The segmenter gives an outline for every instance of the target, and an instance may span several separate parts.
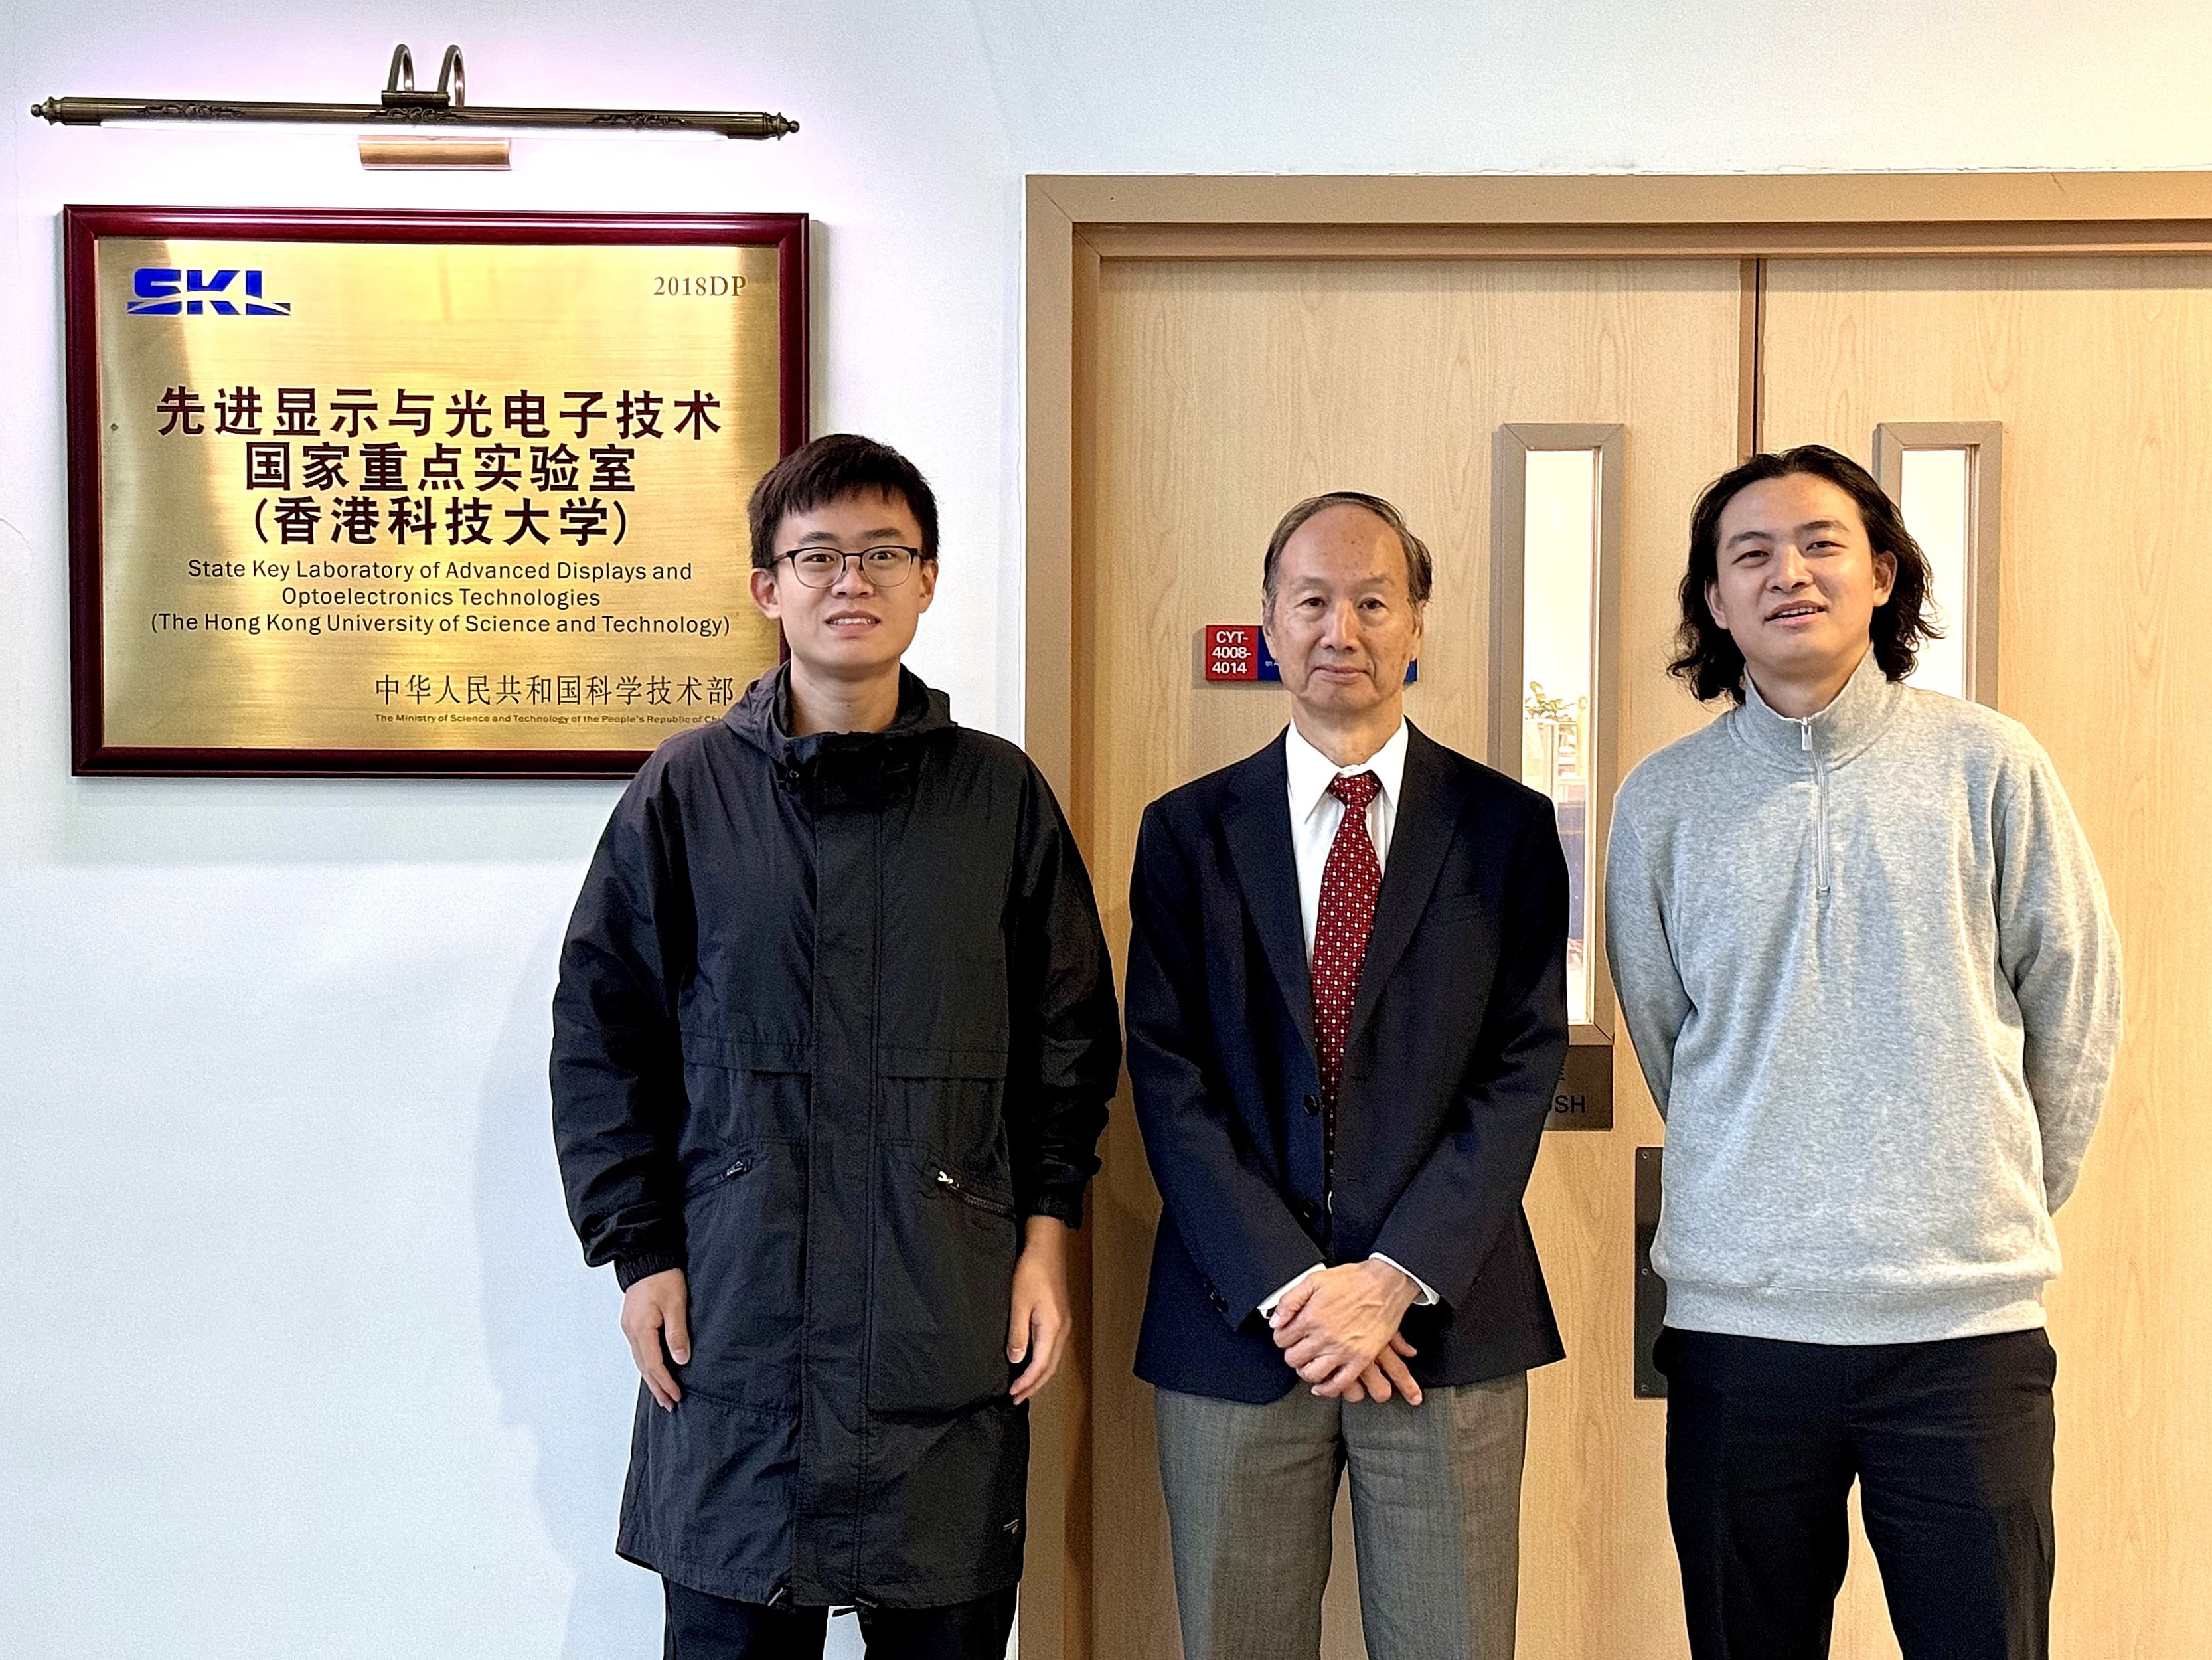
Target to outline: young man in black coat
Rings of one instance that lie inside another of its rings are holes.
[[[994,1659],[1005,1651],[1024,1548],[1028,1401],[1054,1373],[1070,1328],[1065,1231],[1077,1224],[1120,1063],[1111,969],[1084,864],[1047,783],[1016,746],[953,725],[946,700],[900,666],[937,578],[936,505],[918,470],[884,445],[841,434],[814,441],[765,475],[750,501],[754,599],[783,626],[790,661],[754,684],[726,718],[664,743],[624,794],[598,848],[566,939],[554,1011],[553,1118],[570,1213],[592,1264],[612,1262],[625,1292],[622,1323],[642,1378],[617,1549],[665,1578],[669,1660],[819,1656],[829,1607],[855,1606],[871,1656]]]

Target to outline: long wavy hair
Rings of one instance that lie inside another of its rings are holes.
[[[1844,490],[1856,504],[1875,554],[1889,556],[1896,568],[1890,598],[1872,612],[1871,629],[1874,655],[1888,680],[1899,681],[1912,672],[1921,643],[1943,634],[1930,610],[1930,564],[1904,523],[1900,513],[1874,477],[1850,459],[1824,445],[1808,444],[1779,453],[1760,453],[1714,481],[1701,495],[1692,513],[1687,568],[1679,587],[1680,618],[1668,672],[1688,684],[1700,702],[1725,696],[1740,705],[1745,701],[1745,660],[1728,629],[1715,618],[1707,602],[1706,588],[1717,581],[1720,520],[1726,507],[1743,489],[1762,481],[1800,474],[1820,477]]]

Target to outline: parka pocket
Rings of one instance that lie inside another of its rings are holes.
[[[945,1161],[948,1168],[979,1177],[986,1187],[1006,1185],[1007,1146],[1002,1101],[1008,1056],[1003,1045],[966,1049],[880,1047],[877,1055],[884,1110],[883,1134],[890,1141],[924,1151]]]
[[[798,1459],[799,1417],[795,1408],[769,1410],[718,1401],[694,1389],[672,1413],[661,1408],[641,1386],[617,1548],[631,1559],[689,1570],[732,1591],[750,1588],[756,1597],[789,1580],[793,1556],[795,1517],[787,1494]]]
[[[803,1145],[806,1138],[811,1076],[802,1046],[687,1031],[683,1039],[687,1112],[682,1148],[689,1183],[726,1149],[750,1147],[774,1141]]]
[[[1006,1356],[1012,1274],[1020,1240],[1012,1197],[917,1149],[885,1145],[878,1150],[878,1217],[874,1232],[866,1403],[872,1410],[887,1413],[943,1413],[960,1410],[1005,1395],[1015,1373]]]
[[[798,1166],[787,1150],[766,1144],[749,1152],[727,1153],[694,1171],[684,1202],[687,1286],[692,1359],[675,1371],[684,1387],[725,1402],[769,1408],[793,1408],[797,1400],[804,1206]]]

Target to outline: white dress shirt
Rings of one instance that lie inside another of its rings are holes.
[[[1341,769],[1304,739],[1293,721],[1285,738],[1290,815],[1305,948],[1310,964],[1316,933],[1318,908],[1326,862],[1345,812],[1344,804],[1328,790],[1336,776],[1371,771],[1381,787],[1367,809],[1367,831],[1381,871],[1385,871],[1401,794],[1408,739],[1408,727],[1402,719],[1390,739],[1368,761]],[[1417,1305],[1430,1305],[1439,1300],[1430,1286],[1394,1260],[1377,1252],[1372,1258],[1398,1268],[1418,1287]],[[1261,1316],[1270,1316],[1285,1293],[1319,1268],[1318,1265],[1296,1276],[1260,1304]]]
[[[1359,765],[1340,769],[1305,739],[1292,723],[1285,734],[1289,806],[1305,946],[1310,962],[1316,941],[1319,899],[1327,859],[1343,818],[1344,804],[1328,790],[1336,776],[1371,771],[1381,788],[1367,809],[1367,829],[1380,871],[1387,871],[1389,848],[1403,777],[1409,730],[1402,719],[1394,734],[1373,757]]]

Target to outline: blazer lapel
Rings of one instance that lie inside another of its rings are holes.
[[[1314,1046],[1312,1000],[1289,813],[1284,743],[1280,737],[1241,768],[1235,798],[1222,819],[1232,870],[1285,1000],[1310,1049]]]
[[[1347,1035],[1347,1046],[1354,1041],[1411,940],[1425,909],[1455,829],[1461,802],[1439,763],[1437,746],[1416,728],[1411,728],[1395,820]]]

